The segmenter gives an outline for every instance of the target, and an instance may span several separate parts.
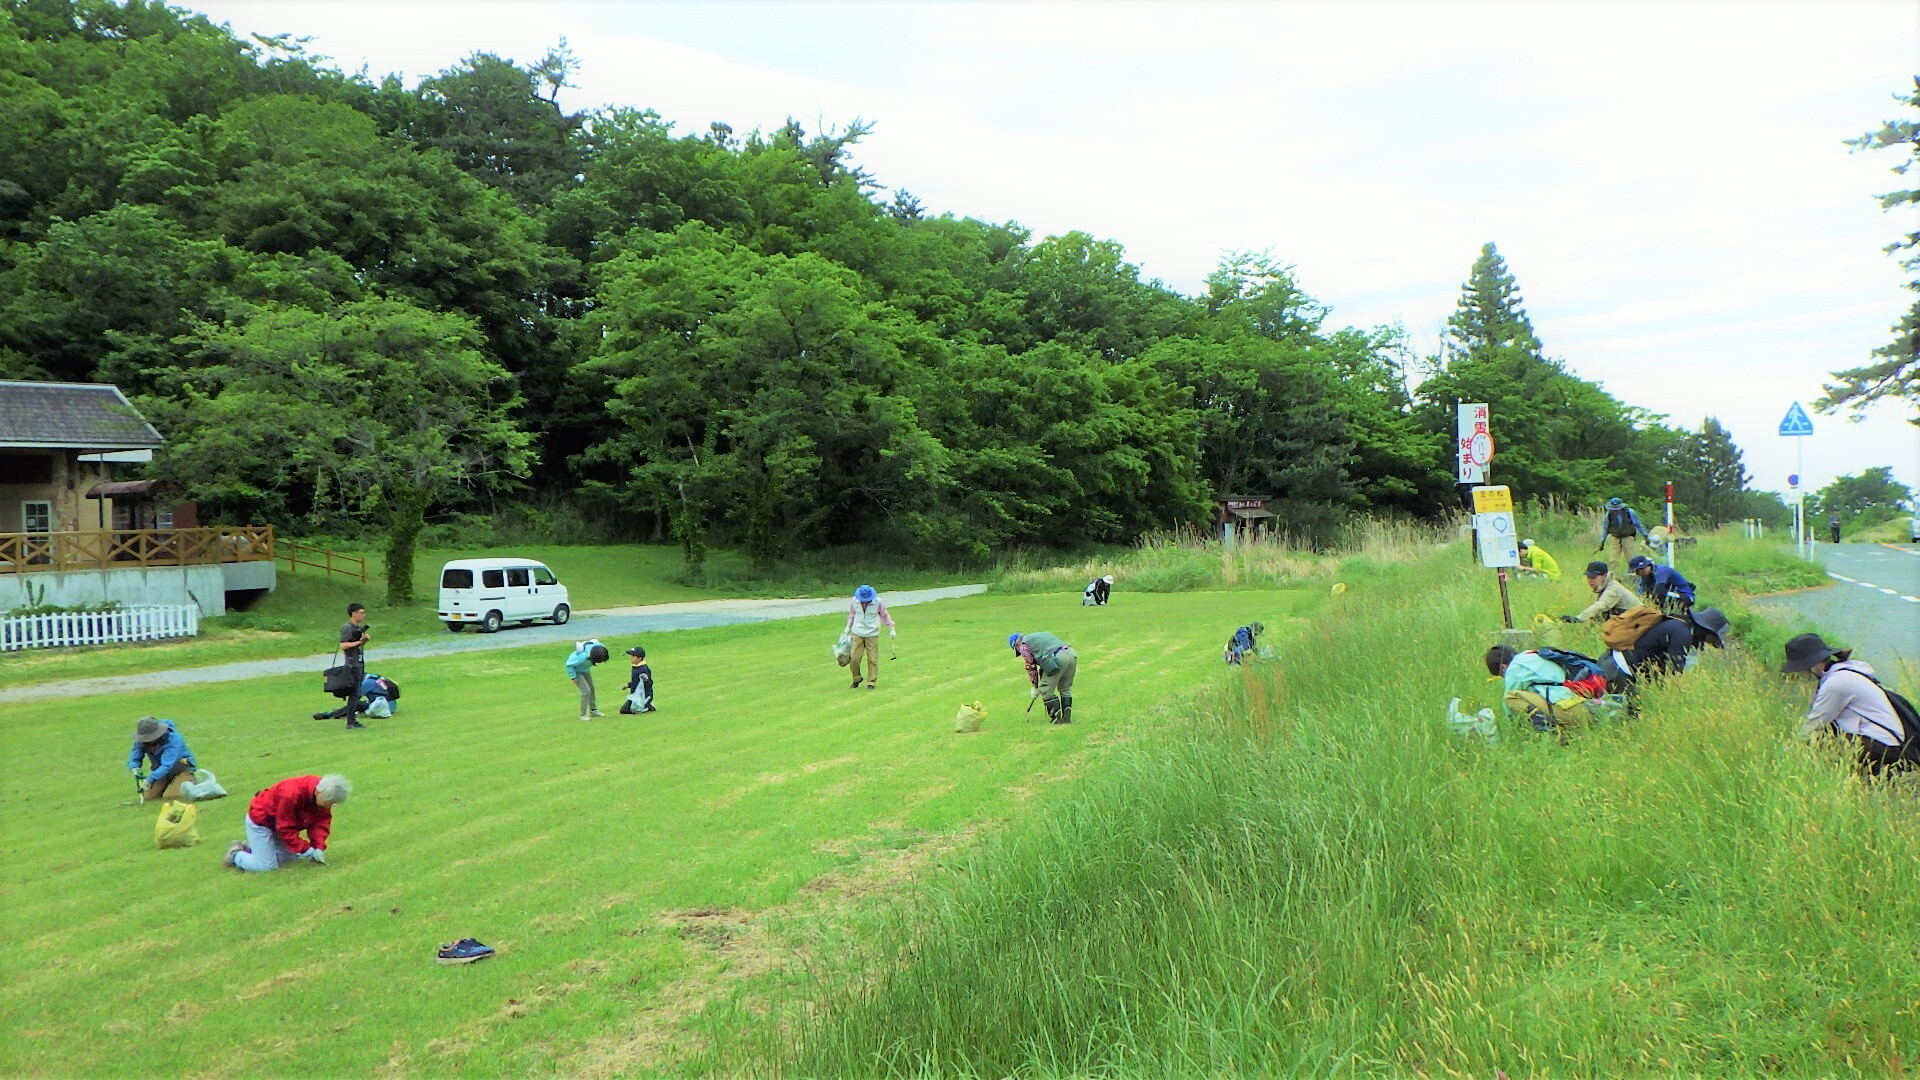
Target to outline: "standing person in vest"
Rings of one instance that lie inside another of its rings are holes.
[[[1920,758],[1920,732],[1907,731],[1890,698],[1867,663],[1851,660],[1851,649],[1837,649],[1825,643],[1816,633],[1798,635],[1786,642],[1783,673],[1805,672],[1819,682],[1807,717],[1797,731],[1806,740],[1829,731],[1854,739],[1861,769],[1873,775],[1901,762]]]
[[[1030,695],[1043,699],[1051,724],[1070,724],[1073,701],[1071,691],[1077,665],[1077,654],[1057,636],[1044,632],[1010,634],[1008,640],[1009,647],[1022,659],[1032,688]]]
[[[1596,552],[1603,552],[1610,536],[1616,541],[1616,553],[1624,559],[1627,554],[1627,543],[1637,537],[1644,542],[1649,538],[1647,530],[1634,510],[1626,506],[1622,499],[1615,497],[1607,501],[1601,525],[1601,532]]]
[[[886,625],[890,638],[897,637],[897,629],[884,603],[878,600],[876,590],[870,585],[863,584],[856,589],[851,603],[844,632],[852,638],[852,652],[849,666],[854,676],[849,689],[858,689],[862,681],[860,672],[861,660],[864,652],[867,664],[865,680],[867,689],[875,690],[879,663],[877,643],[880,625]]]

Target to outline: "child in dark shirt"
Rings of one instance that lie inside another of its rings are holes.
[[[648,713],[656,711],[653,702],[653,678],[644,648],[636,647],[627,650],[631,665],[627,699],[620,708],[621,713]]]

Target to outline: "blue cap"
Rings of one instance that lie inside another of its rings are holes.
[[[1635,555],[1629,561],[1628,565],[1631,570],[1637,570],[1650,567],[1654,565],[1651,559],[1644,555]]]
[[[1613,497],[1608,500],[1606,504],[1607,509],[1612,510],[1623,509],[1625,506],[1624,501],[1618,497]]]
[[[871,602],[876,598],[877,594],[875,589],[870,585],[863,584],[857,588],[854,594],[854,599],[859,602]]]
[[[1016,632],[1009,635],[1007,642],[1010,648],[1016,648],[1022,636],[1021,634]]]

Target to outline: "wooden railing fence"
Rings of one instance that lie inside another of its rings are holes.
[[[176,566],[271,560],[276,556],[273,526],[222,526],[164,530],[111,530],[0,534],[0,573],[122,569],[132,567]]]
[[[291,540],[282,540],[276,549],[276,557],[288,562],[288,572],[293,574],[300,565],[321,569],[329,576],[335,573],[356,577],[363,583],[367,580],[365,558],[361,556],[351,556]]]

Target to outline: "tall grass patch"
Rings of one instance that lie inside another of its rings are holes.
[[[1920,841],[1912,788],[1862,784],[1839,753],[1791,742],[1809,688],[1781,680],[1741,646],[1644,695],[1640,717],[1553,738],[1508,722],[1496,744],[1456,739],[1442,718],[1449,696],[1495,702],[1479,659],[1500,616],[1491,581],[1448,554],[1348,592],[1304,625],[1276,664],[1223,671],[1194,708],[967,854],[963,862],[851,934],[869,945],[779,1000],[791,1029],[725,1065],[800,1075],[1496,1074],[1882,1074],[1903,1069],[1920,1049]],[[1578,580],[1543,588],[1550,604],[1578,599]]]

